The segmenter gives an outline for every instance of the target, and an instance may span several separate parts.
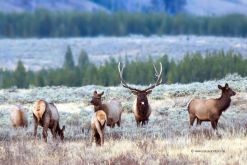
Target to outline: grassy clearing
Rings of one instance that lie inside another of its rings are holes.
[[[188,116],[186,106],[189,100],[194,97],[207,98],[218,97],[220,93],[217,89],[216,84],[225,82],[225,80],[191,84],[185,85],[168,85],[155,89],[149,99],[153,109],[149,124],[141,128],[137,128],[131,109],[134,97],[129,94],[128,91],[119,87],[112,87],[108,88],[91,86],[76,88],[57,87],[56,90],[62,94],[53,94],[49,95],[49,100],[55,101],[60,113],[61,125],[66,125],[65,136],[65,142],[53,142],[49,131],[49,139],[47,144],[43,143],[41,139],[41,127],[39,127],[38,132],[39,141],[34,142],[33,137],[32,112],[31,114],[32,103],[30,99],[30,93],[38,92],[34,97],[39,97],[40,92],[44,96],[44,91],[50,87],[35,89],[11,91],[1,90],[0,95],[6,100],[0,104],[0,164],[109,164],[212,164],[245,164],[247,161],[247,112],[246,105],[247,97],[245,77],[236,81],[226,80],[237,91],[237,95],[232,99],[232,104],[228,110],[224,112],[219,121],[218,133],[213,131],[209,123],[205,122],[200,126],[189,129]],[[107,127],[105,133],[105,145],[102,147],[97,147],[89,143],[90,132],[88,130],[93,109],[88,103],[91,93],[95,89],[105,90],[106,95],[105,100],[112,98],[117,98],[121,100],[124,106],[124,111],[120,128],[111,129]],[[9,118],[9,113],[13,104],[21,103],[18,100],[23,100],[21,102],[28,111],[29,125],[28,129],[15,129],[11,128]],[[73,91],[79,91],[75,95]],[[11,98],[19,98],[16,101]],[[50,88],[50,93],[53,89],[54,88]]]

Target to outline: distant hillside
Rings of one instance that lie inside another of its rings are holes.
[[[211,15],[224,15],[232,13],[235,13],[247,15],[247,1],[245,0],[189,0],[189,2],[185,5],[184,10],[188,13],[190,13],[194,15],[208,16]]]
[[[42,8],[52,11],[68,11],[91,12],[101,11],[110,12],[122,11],[127,12],[164,12],[174,14],[181,12],[189,13],[195,15],[222,15],[234,13],[244,14],[247,15],[247,0],[0,0],[0,11],[9,13],[14,12],[31,12],[37,9]]]

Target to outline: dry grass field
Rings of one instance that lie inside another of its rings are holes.
[[[163,85],[156,87],[150,97],[150,102],[153,108],[149,124],[141,128],[137,128],[131,109],[134,98],[127,90],[121,87],[111,87],[87,86],[79,88],[55,87],[34,88],[23,90],[16,89],[0,90],[0,164],[91,164],[145,164],[149,165],[154,164],[232,164],[246,164],[247,160],[247,79],[234,75],[218,81],[210,81],[202,83]],[[105,145],[98,148],[95,144],[91,145],[89,141],[90,132],[88,132],[90,119],[93,112],[92,106],[88,103],[92,94],[95,89],[100,91],[105,90],[105,101],[111,98],[117,98],[122,101],[124,108],[121,127],[112,129],[107,127],[105,131]],[[195,126],[190,129],[189,126],[188,113],[186,107],[191,98],[215,98],[219,96],[220,92],[217,88],[217,84],[224,84],[226,81],[238,93],[232,99],[231,105],[227,111],[223,113],[219,121],[218,129],[218,133],[214,132],[208,122],[204,122],[201,126]],[[64,142],[56,141],[52,141],[51,134],[52,133],[48,132],[49,139],[47,144],[42,141],[41,136],[41,127],[38,128],[38,134],[39,140],[35,142],[33,136],[33,126],[31,110],[34,100],[39,98],[45,98],[49,101],[53,101],[57,105],[60,115],[60,119],[61,125],[66,125]],[[28,112],[29,128],[12,129],[9,118],[9,114],[11,107],[16,104],[22,104]]]

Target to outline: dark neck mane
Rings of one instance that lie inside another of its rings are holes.
[[[97,105],[94,105],[94,108],[95,112],[99,110],[103,110],[103,105],[101,104]]]
[[[231,100],[231,98],[229,96],[225,95],[222,93],[221,97],[215,100],[217,100],[217,106],[219,111],[221,112],[226,111],[226,109],[230,106]]]
[[[145,106],[141,106],[139,102],[138,104],[138,100],[136,103],[137,109],[138,114],[143,117],[145,117],[147,114],[149,109],[149,105],[148,101],[145,102]]]

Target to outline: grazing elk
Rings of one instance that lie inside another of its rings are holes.
[[[217,127],[218,121],[222,113],[223,112],[230,106],[231,100],[231,96],[234,96],[236,93],[231,89],[227,83],[226,82],[225,87],[223,87],[220,85],[218,85],[218,87],[222,92],[221,97],[216,99],[209,99],[205,100],[199,99],[192,99],[188,106],[188,109],[190,121],[190,126],[193,126],[194,120],[197,119],[197,126],[199,123],[200,125],[202,121],[210,121],[213,128],[213,129],[217,129]]]
[[[57,109],[54,103],[47,103],[47,102],[43,100],[39,100],[35,102],[33,110],[34,128],[34,135],[36,140],[36,138],[38,125],[42,126],[43,128],[43,133],[42,131],[44,141],[47,142],[47,138],[48,134],[47,132],[48,128],[50,129],[53,136],[53,139],[56,139],[57,134],[59,135],[62,141],[63,141],[64,137],[64,134],[65,126],[61,129],[59,125],[59,114]]]
[[[107,118],[106,114],[103,110],[100,110],[96,111],[92,117],[91,122],[91,144],[95,138],[96,145],[103,145],[104,143],[104,128],[107,121]]]
[[[124,87],[130,89],[133,94],[137,96],[137,97],[134,102],[133,107],[133,111],[137,125],[138,127],[140,124],[144,125],[148,123],[149,117],[151,113],[151,108],[147,97],[150,93],[151,94],[153,88],[154,88],[162,83],[162,65],[160,62],[160,72],[158,73],[156,68],[153,64],[157,79],[157,80],[155,84],[153,84],[149,87],[143,90],[137,89],[129,86],[123,78],[123,73],[124,65],[121,70],[120,62],[118,65],[118,70],[120,75],[121,83],[123,86]]]
[[[97,91],[94,91],[92,99],[90,102],[90,103],[94,105],[94,108],[95,112],[99,110],[103,110],[106,114],[107,118],[107,126],[110,126],[111,128],[115,127],[115,123],[116,124],[120,127],[121,119],[121,115],[123,111],[123,109],[121,104],[122,103],[117,100],[110,100],[110,101],[106,103],[102,103],[102,96],[104,93],[105,92],[97,93]]]
[[[14,128],[21,127],[26,127],[28,126],[28,122],[26,114],[23,107],[18,105],[18,106],[15,107],[11,112],[10,117],[12,124],[12,125]]]

